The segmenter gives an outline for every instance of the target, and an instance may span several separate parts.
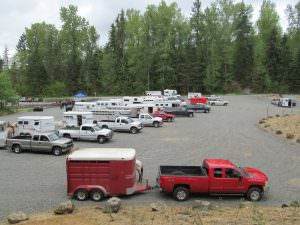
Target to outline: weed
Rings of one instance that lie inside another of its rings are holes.
[[[288,133],[286,135],[287,140],[288,139],[292,139],[296,136],[294,134]]]
[[[257,206],[255,205],[253,205],[252,216],[253,221],[254,219],[255,224],[260,225],[265,225],[265,221],[264,216],[262,211],[258,210]]]
[[[282,133],[282,131],[281,130],[277,130],[276,133],[277,135],[281,135]]]
[[[264,127],[266,128],[272,126],[269,124],[265,124]]]

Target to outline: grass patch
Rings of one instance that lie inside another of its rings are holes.
[[[277,130],[275,133],[278,135],[281,135],[282,133],[282,131],[281,130]]]
[[[286,135],[287,140],[288,139],[292,139],[296,136],[294,134],[288,133]]]

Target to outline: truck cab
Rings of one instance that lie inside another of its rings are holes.
[[[181,201],[187,200],[192,193],[214,194],[219,195],[245,195],[250,201],[259,201],[263,196],[264,192],[268,190],[268,177],[262,172],[254,168],[242,167],[237,166],[228,160],[220,159],[204,159],[202,166],[160,166],[159,174],[157,181],[162,192],[173,193],[173,196],[176,200]]]
[[[150,114],[146,113],[142,113],[136,118],[131,118],[135,121],[139,121],[143,123],[142,124],[145,126],[152,126],[156,128],[157,128],[163,124],[163,122],[162,118],[156,117],[152,117]]]

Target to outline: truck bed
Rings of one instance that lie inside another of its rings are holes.
[[[80,130],[80,127],[68,126],[65,127],[60,129],[63,130]]]
[[[19,136],[14,136],[10,138],[7,139],[10,140],[14,139],[23,140],[31,140],[32,138],[32,136],[27,135],[23,136],[25,135],[20,136],[22,135],[17,135]]]
[[[184,176],[207,176],[206,170],[199,166],[160,166],[160,175],[163,176]]]
[[[112,120],[102,120],[97,122],[109,122],[114,123],[116,121]]]

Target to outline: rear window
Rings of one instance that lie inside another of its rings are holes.
[[[214,171],[214,177],[217,178],[222,178],[222,168],[215,168]]]

